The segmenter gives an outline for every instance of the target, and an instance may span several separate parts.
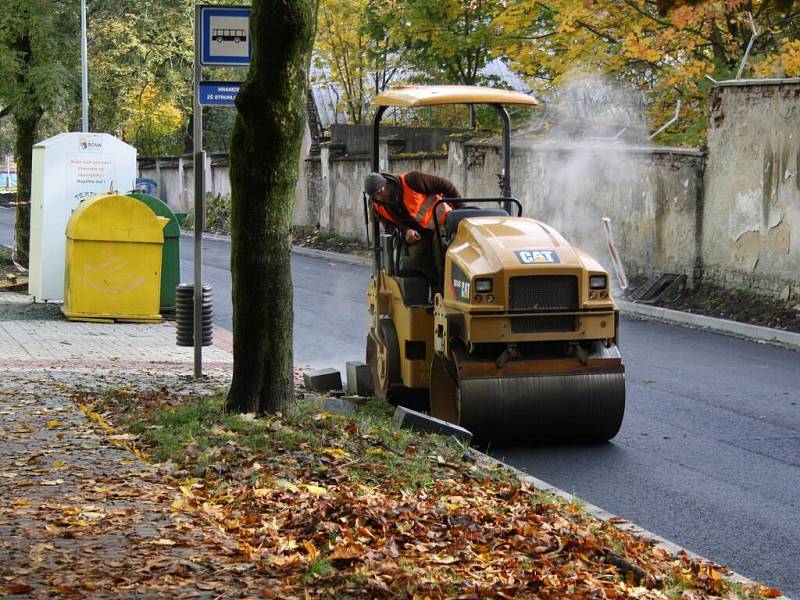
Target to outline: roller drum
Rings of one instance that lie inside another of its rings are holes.
[[[623,419],[625,403],[624,373],[579,374],[470,379],[464,379],[459,382],[460,394],[460,424],[472,432],[478,440],[507,441],[534,443],[541,441],[581,441],[600,442],[609,440],[618,432]]]

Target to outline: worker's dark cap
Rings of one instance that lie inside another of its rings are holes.
[[[387,181],[385,177],[379,173],[372,172],[365,177],[364,184],[364,191],[369,196],[373,195],[386,185]]]

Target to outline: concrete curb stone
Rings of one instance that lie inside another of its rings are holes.
[[[394,415],[394,422],[399,428],[412,429],[418,431],[433,433],[456,438],[461,444],[469,444],[472,438],[471,432],[457,425],[425,414],[402,406],[397,406]]]
[[[358,411],[358,406],[352,402],[341,397],[332,397],[324,399],[324,410],[333,414],[346,415],[353,414]]]
[[[728,320],[641,304],[617,300],[616,304],[623,313],[638,317],[672,323],[691,328],[701,329],[754,341],[776,345],[795,350],[800,350],[800,334],[776,329]]]
[[[229,235],[204,232],[202,235],[202,240],[221,241],[231,241],[231,236]],[[189,238],[194,239],[194,232],[181,230],[180,236]]]
[[[346,386],[347,394],[353,396],[371,396],[374,391],[371,373],[368,366],[364,362],[358,361],[346,361]]]
[[[321,369],[311,370],[304,371],[303,376],[305,386],[307,390],[318,392],[327,392],[333,390],[342,390],[342,384],[341,375],[338,370],[331,368],[325,368]]]
[[[353,255],[343,254],[311,248],[299,246],[293,246],[292,253],[299,255],[325,259],[325,260],[358,266],[370,266],[372,262],[371,258]]]
[[[345,254],[301,246],[293,245],[292,250],[293,254],[325,259],[330,261],[359,266],[370,266],[372,262],[371,258],[354,255]],[[213,241],[231,241],[231,236],[221,234],[203,233],[202,239]],[[193,232],[181,231],[181,237],[195,238]]]

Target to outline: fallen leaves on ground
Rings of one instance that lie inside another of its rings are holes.
[[[340,416],[325,412],[318,399],[307,397],[292,414],[259,419],[225,415],[218,402],[168,393],[166,387],[144,390],[133,387],[101,393],[73,393],[77,409],[72,416],[58,415],[62,424],[49,435],[77,426],[74,415],[85,415],[108,445],[90,450],[115,464],[88,468],[76,480],[72,472],[80,462],[76,453],[41,460],[39,486],[55,485],[69,489],[44,501],[38,494],[17,495],[14,503],[0,508],[0,515],[16,514],[20,533],[34,531],[33,524],[44,524],[28,545],[24,570],[0,571],[0,590],[21,595],[45,585],[49,593],[85,595],[109,585],[123,595],[141,588],[156,594],[195,597],[327,598],[509,598],[666,599],[737,598],[721,567],[669,551],[588,515],[580,506],[520,482],[513,474],[445,439],[394,429],[385,409],[373,402],[354,415]],[[20,466],[13,462],[1,481],[13,487],[19,479]],[[108,549],[108,539],[118,543],[115,555],[97,557]],[[3,422],[4,432],[19,431],[19,423]],[[778,590],[762,587],[755,591],[768,598]],[[135,457],[148,457],[148,466]]]

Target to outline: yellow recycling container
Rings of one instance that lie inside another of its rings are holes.
[[[170,220],[158,216],[145,204],[134,198],[117,194],[106,194],[83,201],[74,211],[67,225],[67,233],[64,303],[61,310],[68,319],[86,321],[110,321],[157,322],[161,320],[159,312],[162,254],[164,240],[163,229]]]

